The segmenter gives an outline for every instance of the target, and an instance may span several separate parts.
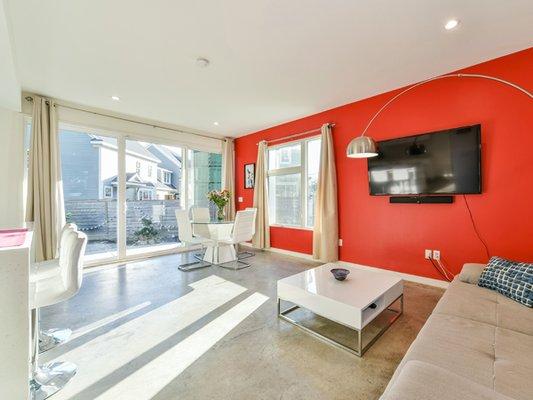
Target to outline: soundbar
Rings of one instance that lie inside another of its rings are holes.
[[[395,204],[449,204],[454,202],[454,196],[391,196],[389,198],[389,202]]]

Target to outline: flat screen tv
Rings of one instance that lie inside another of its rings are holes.
[[[368,172],[370,191],[370,195],[431,195],[476,194],[481,193],[481,125],[474,125],[453,129],[423,134],[378,142],[378,156],[368,159]]]

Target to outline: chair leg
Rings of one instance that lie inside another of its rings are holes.
[[[39,325],[38,310],[34,309],[31,314],[32,338],[32,356],[31,360],[32,366],[32,375],[29,383],[31,396],[31,400],[43,400],[51,396],[63,388],[77,372],[77,366],[70,362],[54,362],[44,365],[38,365],[39,333]]]
[[[237,250],[237,258],[240,260],[252,257],[256,256],[255,255],[255,253],[251,251],[245,251],[239,252],[238,249],[243,246],[238,245],[236,246]]]
[[[237,259],[238,260],[228,262],[226,263],[218,264],[220,267],[233,270],[239,270],[247,268],[251,266],[251,264],[246,263]],[[235,265],[228,265],[226,264],[231,264],[230,263]]]
[[[45,331],[39,331],[39,353],[43,353],[64,343],[69,340],[73,330],[67,329],[53,329]]]
[[[203,258],[199,258],[197,253],[192,256],[199,261],[194,262],[182,264],[178,266],[178,269],[185,272],[203,268],[210,267],[212,264],[203,260]],[[203,246],[202,249],[203,251]]]

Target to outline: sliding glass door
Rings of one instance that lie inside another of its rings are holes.
[[[116,258],[118,254],[117,217],[118,159],[117,138],[92,134],[76,128],[62,128],[59,132],[65,215],[67,222],[75,223],[81,231],[87,234],[86,260],[91,261]]]
[[[213,219],[215,218],[216,210],[214,206],[207,198],[207,192],[214,190],[220,190],[222,186],[221,180],[222,162],[222,155],[218,153],[213,153],[194,150],[187,150],[187,169],[188,195],[187,204],[191,207],[205,207],[209,208]]]
[[[206,198],[208,191],[221,189],[222,154],[218,153],[201,151],[177,145],[171,145],[129,138],[119,133],[89,129],[60,123],[59,136],[66,220],[77,225],[79,229],[87,234],[88,242],[85,258],[86,263],[93,264],[171,250],[180,245],[175,214],[176,210],[194,207],[209,207],[214,218],[215,211]],[[28,119],[26,131],[28,137],[31,130],[31,120]]]
[[[167,250],[175,246],[179,241],[175,214],[176,210],[183,209],[184,205],[183,201],[182,178],[183,148],[175,146],[170,146],[133,140],[125,140],[125,190],[126,212],[126,256],[149,252]]]

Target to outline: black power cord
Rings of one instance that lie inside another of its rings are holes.
[[[488,259],[490,259],[491,258],[490,253],[488,247],[486,243],[481,236],[478,230],[472,213],[468,203],[466,195],[463,194],[464,201],[469,214],[472,225],[473,228],[479,240],[483,245]]]

